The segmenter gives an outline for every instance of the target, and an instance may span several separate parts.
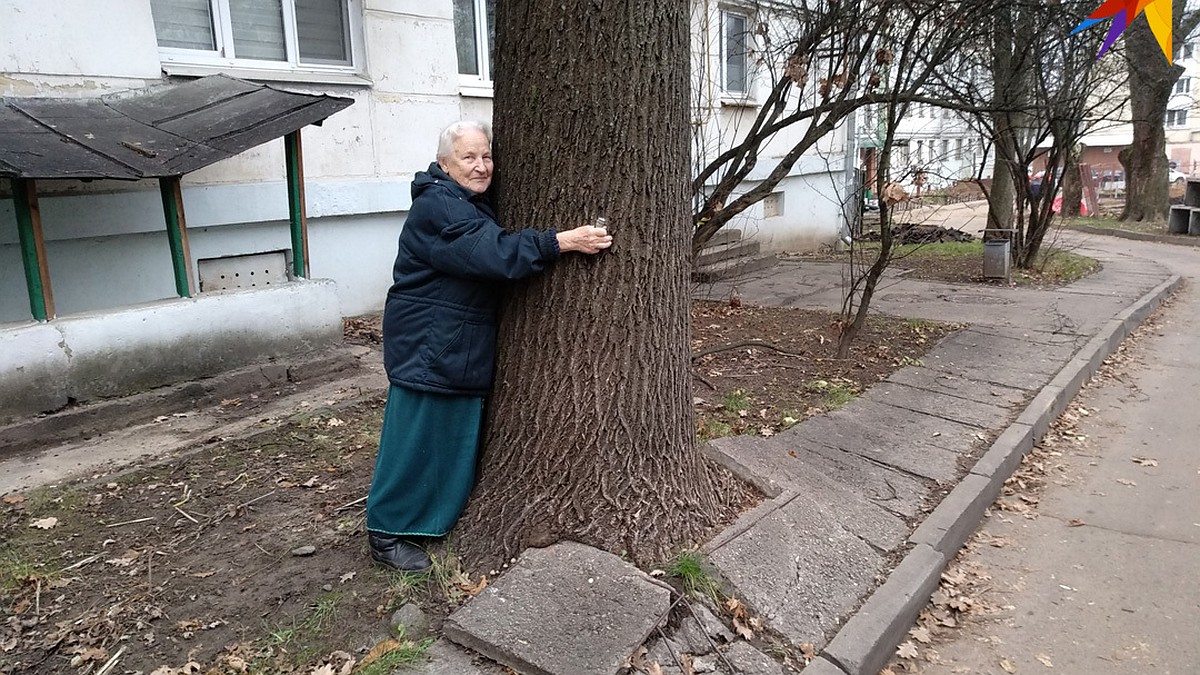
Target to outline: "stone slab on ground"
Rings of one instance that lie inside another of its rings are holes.
[[[986,333],[972,328],[949,336],[923,358],[924,365],[934,372],[1030,391],[1036,390],[1050,381],[1062,366],[1086,340],[1074,335],[1069,336],[1069,340],[1060,342],[1034,342],[1051,338],[1054,334],[1025,331],[1026,337],[1020,332],[1008,336],[1004,331],[988,329]]]
[[[953,481],[960,473],[960,454],[968,451],[978,440],[979,429],[946,419],[910,411],[868,400],[858,399],[842,409],[806,420],[795,428],[797,442],[844,450],[897,469],[940,482]]]
[[[614,555],[575,542],[564,542],[542,549],[527,549],[497,582],[448,617],[443,626],[447,638],[527,675],[613,675],[665,617],[671,601],[671,589]]]
[[[734,668],[732,675],[783,675],[782,667],[773,659],[752,646],[746,642],[740,641],[733,644],[724,652],[724,656]]]
[[[892,374],[887,381],[963,399],[1010,408],[1015,408],[1024,404],[1032,395],[1028,390],[1015,388],[922,367],[906,367]]]
[[[1003,424],[1010,417],[1015,415],[1015,408],[949,395],[893,382],[883,382],[871,387],[863,396],[864,400],[871,400],[904,409],[944,418],[982,429],[993,429]],[[982,391],[987,390],[987,385],[978,382],[976,386]]]
[[[395,672],[416,675],[485,675],[485,672],[474,665],[475,655],[444,639],[440,639],[433,643],[426,653],[427,661],[395,671]]]
[[[825,643],[827,632],[841,621],[873,587],[884,566],[884,556],[861,538],[837,524],[829,513],[830,506],[797,493],[790,493],[788,500],[732,538],[719,537],[704,549],[710,561],[733,588],[734,593],[786,639],[795,644],[810,642],[819,647]]]
[[[805,449],[787,441],[788,432],[768,439],[751,436],[738,436],[712,440],[702,450],[744,479],[748,479],[757,486],[772,484],[801,493],[821,504],[827,505],[827,511],[832,523],[836,523],[882,550],[891,550],[904,542],[909,527],[903,519],[863,496],[853,487],[823,473],[818,464]],[[886,470],[880,468],[875,472],[882,473]]]

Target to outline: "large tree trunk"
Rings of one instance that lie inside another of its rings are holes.
[[[1172,89],[1182,69],[1167,62],[1144,17],[1139,17],[1129,26],[1123,39],[1129,73],[1128,82],[1134,141],[1118,155],[1125,172],[1126,197],[1122,219],[1126,221],[1166,221],[1169,211],[1164,120]],[[1176,1],[1176,29],[1182,10]]]
[[[499,214],[506,227],[572,227],[605,215],[615,246],[595,258],[568,254],[548,273],[516,288],[505,306],[500,329],[497,377],[485,425],[480,480],[455,537],[458,550],[471,565],[493,564],[526,548],[568,539],[624,554],[639,563],[661,562],[680,547],[696,543],[747,497],[744,489],[728,489],[730,476],[708,465],[696,448],[690,370],[689,48],[687,0],[636,0],[563,4],[551,0],[497,1],[497,59],[494,107]]]

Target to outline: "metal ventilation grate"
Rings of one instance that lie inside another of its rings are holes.
[[[251,288],[286,283],[288,279],[286,251],[275,251],[265,253],[205,259],[200,259],[197,266],[201,292]]]

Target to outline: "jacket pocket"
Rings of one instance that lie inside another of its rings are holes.
[[[430,331],[429,340],[431,356],[426,364],[429,383],[449,389],[474,392],[490,388],[494,361],[494,337],[492,326],[467,320],[461,320],[456,322],[439,324]]]

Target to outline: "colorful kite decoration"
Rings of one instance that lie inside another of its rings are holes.
[[[1105,19],[1112,18],[1112,23],[1097,57],[1103,56],[1135,18],[1144,11],[1148,23],[1168,62],[1172,63],[1172,0],[1107,0],[1084,21],[1072,31],[1073,35]]]

